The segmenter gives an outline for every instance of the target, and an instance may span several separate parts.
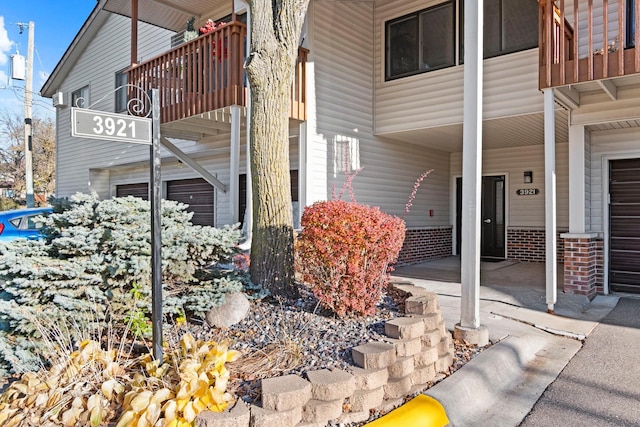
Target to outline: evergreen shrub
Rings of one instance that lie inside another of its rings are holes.
[[[151,302],[150,204],[133,196],[99,201],[96,195],[77,194],[69,199],[51,199],[55,212],[44,218],[43,239],[35,241],[18,240],[0,245],[0,281],[4,281],[0,298],[0,367],[10,367],[13,371],[36,368],[38,364],[37,347],[38,332],[30,319],[46,312],[49,317],[70,318],[80,326],[97,321],[124,326],[126,320],[149,318]],[[165,316],[203,318],[211,308],[224,303],[224,293],[238,291],[250,286],[246,273],[212,268],[217,264],[230,262],[236,252],[241,233],[236,227],[217,228],[193,225],[190,221],[193,214],[186,211],[186,205],[171,201],[162,201],[162,253],[163,309]]]
[[[388,282],[390,266],[397,258],[403,244],[405,232],[405,225],[403,220],[380,211],[378,207],[370,207],[353,201],[332,200],[318,202],[306,208],[301,219],[302,230],[296,243],[296,263],[303,280],[311,285],[314,294],[322,304],[333,311],[339,316],[372,314]]]

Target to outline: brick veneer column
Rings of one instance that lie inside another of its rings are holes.
[[[598,290],[602,291],[602,269],[601,265],[603,257],[602,254],[602,240],[598,238],[598,233],[565,233],[560,235],[564,240],[564,292],[572,294],[585,295],[590,299],[594,298]]]

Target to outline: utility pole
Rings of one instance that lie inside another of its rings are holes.
[[[28,47],[26,69],[24,107],[24,119],[25,123],[24,132],[24,139],[25,175],[26,197],[27,208],[35,207],[34,198],[33,180],[32,141],[33,136],[32,121],[32,97],[33,75],[34,39],[34,29],[35,25],[33,21],[29,21],[28,26]],[[21,32],[26,24],[20,23]]]

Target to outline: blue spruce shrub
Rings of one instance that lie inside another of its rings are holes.
[[[36,367],[39,332],[34,320],[46,315],[48,319],[72,320],[83,329],[96,322],[124,326],[126,320],[140,315],[139,310],[147,316],[151,311],[150,204],[142,199],[130,197],[99,200],[96,195],[77,194],[69,199],[51,199],[54,212],[44,219],[44,239],[36,241],[19,240],[0,245],[0,281],[4,281],[0,295],[0,366],[15,371]],[[229,263],[236,252],[241,233],[236,227],[217,228],[194,225],[190,221],[193,214],[186,211],[186,205],[171,201],[162,201],[162,245],[163,311],[165,316],[186,316],[190,318],[203,318],[211,308],[223,303],[225,293],[240,291],[250,285],[245,272],[215,268],[218,264]],[[139,298],[134,303],[133,293]]]

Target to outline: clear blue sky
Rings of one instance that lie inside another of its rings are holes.
[[[23,56],[27,57],[28,35],[27,27],[21,35],[18,23],[27,23],[32,20],[35,25],[34,38],[33,91],[37,94],[96,4],[97,0],[0,0],[0,113],[7,111],[11,113],[23,114],[24,81],[10,80],[11,72],[10,56],[18,51]],[[49,99],[44,99],[34,94],[33,115],[39,117],[53,117],[54,110]]]

